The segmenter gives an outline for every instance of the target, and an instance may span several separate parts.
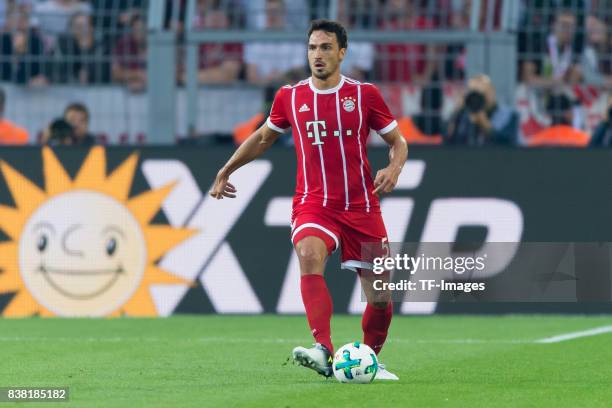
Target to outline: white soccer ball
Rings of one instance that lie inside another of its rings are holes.
[[[378,360],[376,354],[368,345],[357,342],[353,342],[345,345],[338,349],[335,354],[333,364],[333,371],[337,380],[343,383],[369,383],[373,381],[378,371]]]

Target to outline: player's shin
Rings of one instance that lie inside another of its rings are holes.
[[[364,338],[363,342],[369,346],[378,354],[381,350],[386,340],[393,313],[393,305],[391,301],[391,297],[388,291],[382,291],[374,289],[373,281],[380,279],[388,283],[390,275],[387,271],[381,275],[377,275],[369,270],[360,270],[360,277],[361,283],[368,302],[362,318],[362,327],[364,334]]]
[[[368,303],[364,312],[362,320],[362,327],[364,334],[364,343],[371,347],[377,355],[381,350],[387,337],[389,327],[392,319],[393,311],[393,305],[390,301],[382,308],[376,307],[380,304],[373,305]]]
[[[325,346],[332,355],[334,351],[331,339],[330,324],[333,308],[332,300],[323,275],[313,274],[308,274],[301,277],[301,293],[309,325],[316,342]]]

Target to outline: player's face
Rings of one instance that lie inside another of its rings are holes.
[[[310,37],[308,47],[308,59],[310,68],[313,75],[318,79],[325,80],[338,71],[345,54],[346,50],[345,48],[340,49],[335,33],[328,33],[324,31],[314,31]]]

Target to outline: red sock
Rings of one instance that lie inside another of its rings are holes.
[[[301,290],[302,298],[305,308],[308,322],[313,335],[316,341],[326,347],[333,354],[334,351],[331,339],[330,324],[333,309],[332,300],[323,276],[314,274],[301,276]]]
[[[364,334],[364,343],[371,347],[377,355],[381,351],[387,336],[393,313],[393,306],[392,302],[389,302],[386,308],[379,309],[367,304],[362,320],[362,327]]]

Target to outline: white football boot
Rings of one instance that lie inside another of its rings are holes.
[[[378,371],[375,377],[375,380],[392,380],[396,381],[400,378],[396,375],[387,370],[386,369],[385,365],[379,362],[378,367]]]
[[[318,343],[316,343],[313,347],[307,348],[299,346],[294,348],[292,353],[294,362],[305,367],[309,368],[326,377],[331,377],[333,373],[332,369],[333,357],[328,349],[324,346]]]

